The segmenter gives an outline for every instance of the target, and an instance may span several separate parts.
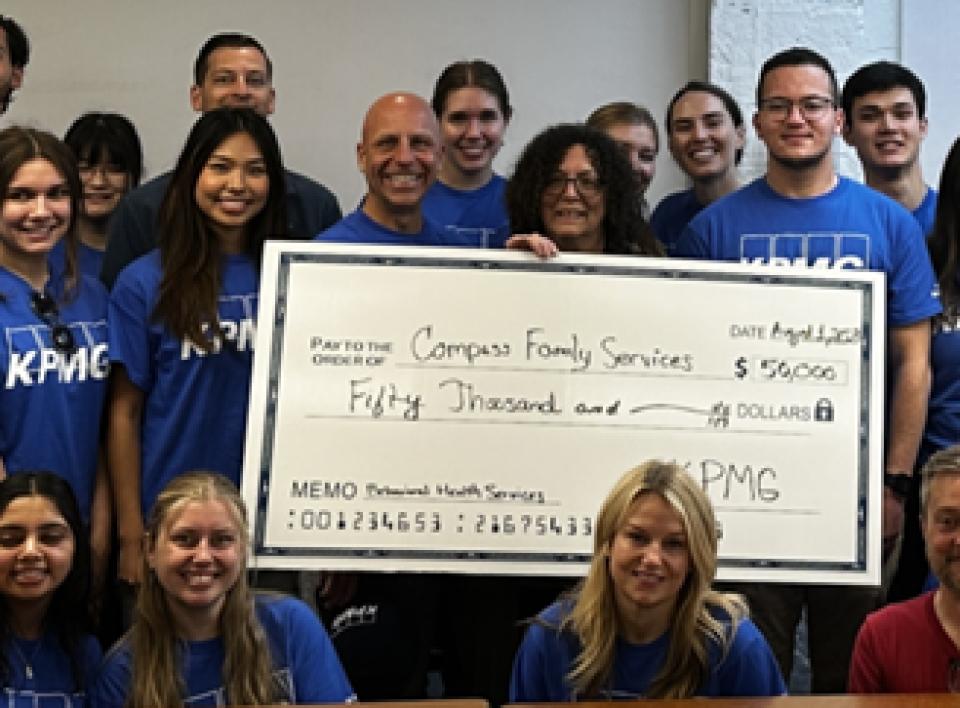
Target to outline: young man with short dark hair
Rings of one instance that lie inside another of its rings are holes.
[[[843,134],[845,141],[855,148],[863,168],[866,184],[898,202],[913,214],[925,236],[930,236],[936,216],[937,192],[924,181],[919,157],[922,142],[927,133],[926,94],[922,81],[906,67],[889,61],[878,61],[858,68],[844,84],[842,99],[845,120]],[[913,597],[919,592],[928,570],[925,560],[919,524],[918,485],[914,479],[904,504],[904,528],[900,549],[887,561],[892,573],[887,594],[888,600],[897,601]]]
[[[894,545],[902,526],[904,492],[909,484],[923,428],[930,385],[929,350],[931,317],[941,312],[933,271],[920,228],[910,214],[888,197],[835,173],[831,145],[843,126],[835,75],[827,59],[808,48],[792,48],[774,55],[762,66],[757,91],[757,111],[752,122],[768,153],[766,174],[706,209],[690,222],[679,243],[676,255],[709,259],[795,266],[873,270],[886,273],[888,342],[888,398],[883,510],[884,545]],[[762,583],[742,586],[754,619],[770,643],[786,677],[791,674],[795,628],[803,608],[807,608],[814,692],[837,693],[844,691],[853,639],[864,617],[879,601],[879,591],[873,588]]]
[[[935,218],[937,193],[924,182],[919,157],[921,145],[927,133],[926,96],[923,84],[915,74],[904,66],[886,61],[879,61],[861,67],[849,77],[844,86],[842,100],[845,120],[843,134],[845,141],[856,149],[868,185],[902,204],[919,222],[924,235],[929,235]]]

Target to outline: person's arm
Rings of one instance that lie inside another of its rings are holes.
[[[87,705],[94,706],[98,708],[123,708],[126,704],[129,696],[132,670],[132,662],[129,647],[126,638],[121,638],[107,654],[103,659],[92,685],[87,691]]]
[[[573,697],[566,695],[565,676],[570,666],[561,666],[556,652],[549,652],[548,642],[558,641],[547,633],[553,632],[535,622],[528,627],[515,657],[509,685],[509,701],[517,702],[570,701]],[[553,684],[558,677],[563,686],[559,688]]]
[[[930,321],[926,319],[904,326],[892,327],[889,332],[889,379],[891,383],[890,409],[885,468],[888,473],[908,476],[912,474],[925,422],[931,381],[929,358],[931,331]],[[903,499],[884,487],[884,511],[883,536],[885,540],[897,537],[902,526]]]
[[[285,598],[272,608],[275,612],[283,612],[286,616],[283,622],[286,644],[290,653],[289,664],[298,703],[338,703],[355,701],[357,697],[342,666],[335,649],[326,631],[316,615],[307,605],[297,599]]]
[[[110,388],[108,441],[108,461],[117,517],[119,545],[118,574],[120,580],[135,584],[142,580],[141,569],[142,553],[143,523],[141,508],[141,459],[140,438],[143,403],[145,397],[143,391],[131,382],[123,366],[115,364],[111,373]]]
[[[771,696],[786,695],[787,689],[778,664],[768,643],[751,620],[744,618],[737,623],[734,633],[721,664],[717,667],[717,677],[716,692],[709,695],[734,697],[751,696]]]
[[[505,243],[505,248],[509,250],[524,250],[532,252],[540,258],[550,258],[558,255],[559,250],[554,241],[547,237],[536,233],[529,234],[515,234],[509,237]]]
[[[110,499],[110,486],[108,481],[104,451],[102,448],[98,453],[98,461],[94,485],[90,519],[91,573],[91,595],[98,599],[104,584],[107,567],[110,545],[111,510]]]

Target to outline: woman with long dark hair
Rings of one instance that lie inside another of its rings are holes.
[[[87,634],[90,569],[90,551],[79,509],[69,484],[53,473],[29,471],[17,474],[0,481],[0,633],[3,650],[0,654],[0,686],[8,705],[83,705],[100,662],[101,650],[95,638]]]
[[[223,108],[206,113],[194,125],[176,165],[159,216],[160,247],[132,263],[119,276],[110,297],[110,337],[113,366],[108,447],[117,508],[120,543],[119,578],[132,583],[139,582],[143,518],[166,483],[185,470],[201,468],[219,472],[238,484],[241,469],[258,291],[259,266],[264,239],[286,235],[285,190],[279,146],[267,121],[252,110]]]

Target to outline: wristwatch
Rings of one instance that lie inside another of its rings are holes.
[[[911,481],[912,477],[908,472],[885,472],[883,480],[885,486],[901,501],[905,500],[909,493],[912,483]]]

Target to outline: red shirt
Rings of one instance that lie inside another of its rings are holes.
[[[889,605],[869,615],[860,630],[856,640],[850,667],[848,690],[852,693],[914,693],[947,692],[951,661],[959,664],[956,673],[960,679],[960,651],[944,630],[934,611],[933,601],[935,590],[913,599]]]

